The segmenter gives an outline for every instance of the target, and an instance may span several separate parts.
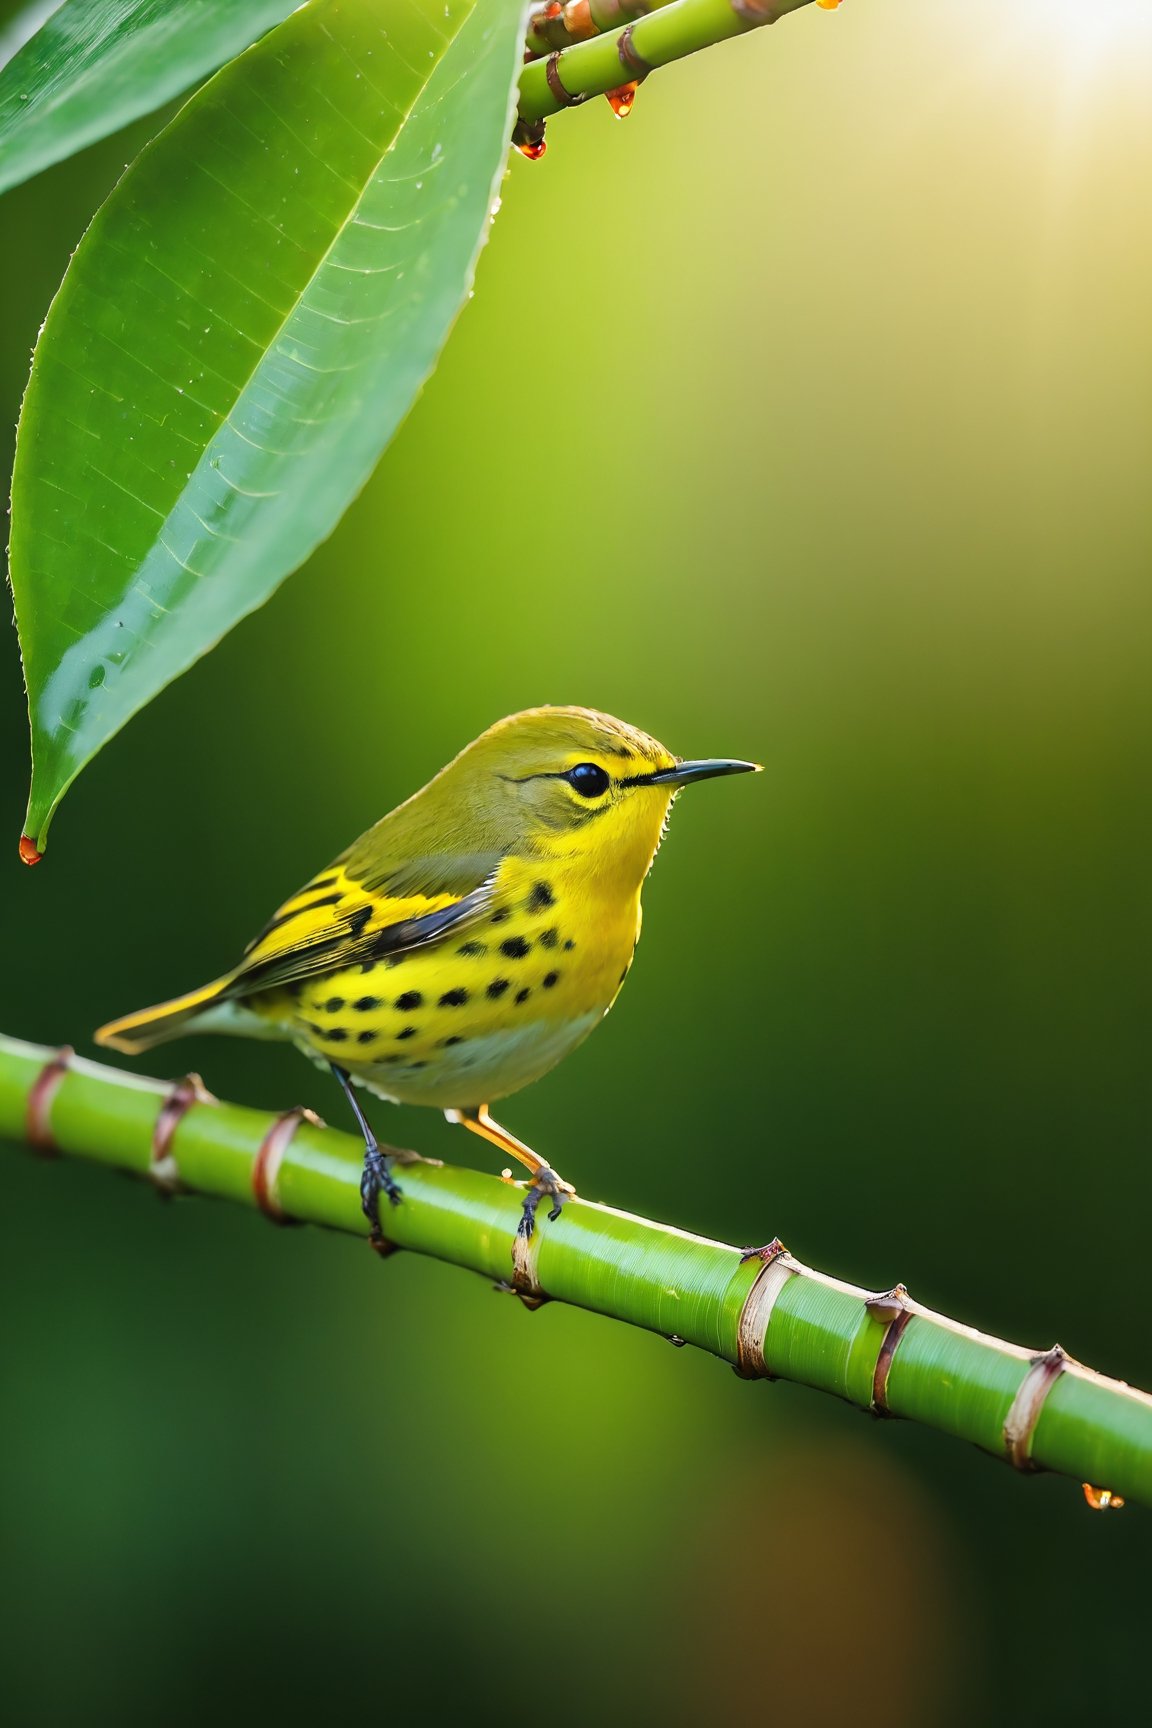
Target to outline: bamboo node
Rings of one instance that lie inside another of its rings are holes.
[[[765,1354],[766,1339],[773,1311],[783,1288],[800,1269],[777,1237],[763,1248],[743,1250],[740,1264],[759,1258],[762,1263],[745,1298],[737,1323],[737,1357],[734,1368],[740,1378],[774,1378],[767,1366]]]
[[[514,1237],[511,1255],[513,1268],[512,1283],[516,1293],[522,1297],[546,1299],[538,1279],[538,1263],[542,1234],[541,1227],[536,1227],[530,1236],[523,1236],[518,1230]]]
[[[1015,1469],[1026,1472],[1038,1469],[1031,1457],[1032,1442],[1047,1396],[1071,1359],[1059,1344],[1054,1344],[1050,1350],[1032,1358],[1028,1369],[1018,1388],[1003,1425],[1003,1443],[1007,1460]]]
[[[744,22],[751,27],[756,27],[773,24],[778,21],[778,15],[773,5],[764,0],[729,0],[733,11]]]
[[[180,1189],[180,1175],[172,1147],[173,1139],[180,1122],[195,1104],[215,1104],[219,1100],[208,1091],[199,1075],[193,1071],[177,1081],[164,1100],[153,1129],[148,1178],[165,1198],[174,1194]]]
[[[617,49],[618,57],[630,81],[639,84],[656,68],[639,53],[634,43],[635,24],[629,24],[618,39]]]
[[[561,78],[559,67],[561,55],[559,51],[551,54],[546,61],[545,74],[549,90],[560,107],[570,107],[580,105],[587,100],[587,95],[582,93],[574,94],[568,91]]]
[[[865,1308],[870,1317],[884,1324],[885,1330],[879,1346],[873,1374],[870,1408],[874,1415],[885,1416],[891,1414],[888,1399],[888,1381],[897,1348],[914,1311],[907,1289],[901,1284],[897,1284],[889,1291],[865,1300]]]
[[[51,1107],[75,1053],[73,1047],[64,1044],[58,1048],[41,1070],[30,1090],[26,1107],[25,1134],[28,1143],[38,1156],[49,1158],[57,1156],[59,1152],[50,1124]]]
[[[780,1237],[774,1237],[768,1244],[758,1247],[745,1247],[740,1252],[741,1265],[755,1259],[760,1259],[766,1266],[779,1256],[788,1252]]]
[[[870,1318],[890,1325],[898,1316],[909,1308],[909,1294],[904,1284],[897,1284],[888,1291],[870,1297],[865,1300],[865,1308]]]
[[[319,1128],[324,1126],[320,1117],[307,1107],[295,1107],[278,1115],[261,1142],[253,1161],[251,1176],[252,1191],[258,1208],[269,1220],[278,1225],[290,1223],[280,1204],[278,1193],[278,1181],[283,1158],[295,1134],[303,1122]]]
[[[498,1280],[492,1284],[493,1291],[512,1295],[518,1298],[528,1312],[535,1312],[553,1299],[543,1292],[533,1293],[520,1289],[512,1282],[508,1280]]]

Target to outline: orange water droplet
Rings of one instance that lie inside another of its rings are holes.
[[[632,109],[639,84],[639,80],[626,83],[606,93],[606,98],[618,118],[626,118]]]
[[[822,9],[829,10],[837,10],[842,0],[816,0],[817,5]]]
[[[527,160],[534,161],[540,159],[546,152],[546,141],[542,137],[538,140],[526,139],[522,141],[516,140],[514,145]]]
[[[19,842],[19,856],[26,865],[33,866],[41,862],[42,854],[29,836],[22,835]]]
[[[1110,1489],[1097,1487],[1085,1482],[1082,1486],[1085,1499],[1089,1507],[1095,1510],[1121,1509],[1125,1504],[1124,1499]]]

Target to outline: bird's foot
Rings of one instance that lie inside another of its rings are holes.
[[[535,1171],[528,1184],[516,1233],[527,1241],[534,1233],[537,1209],[543,1199],[547,1196],[553,1203],[547,1215],[552,1222],[559,1219],[564,1203],[575,1194],[575,1189],[548,1166],[542,1165]]]
[[[394,1207],[402,1201],[402,1190],[391,1175],[391,1166],[399,1155],[393,1151],[384,1152],[374,1143],[366,1148],[360,1187],[362,1209],[371,1226],[371,1239],[375,1247],[383,1240],[379,1214],[380,1195],[385,1195]]]

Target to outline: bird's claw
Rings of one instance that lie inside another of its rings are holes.
[[[381,1234],[379,1218],[379,1200],[382,1193],[386,1195],[391,1205],[396,1206],[401,1202],[403,1195],[402,1190],[391,1175],[392,1155],[381,1151],[378,1146],[366,1149],[360,1187],[362,1209],[373,1229],[374,1237]]]
[[[566,1200],[576,1195],[574,1187],[562,1179],[550,1167],[542,1165],[536,1170],[528,1184],[517,1231],[518,1236],[527,1240],[534,1234],[536,1210],[545,1196],[554,1202],[547,1215],[552,1223],[559,1219]]]

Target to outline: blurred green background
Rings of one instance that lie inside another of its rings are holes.
[[[779,1233],[807,1260],[870,1287],[903,1279],[920,1299],[987,1329],[1152,1385],[1148,1306],[1152,487],[1152,22],[1137,0],[848,0],[661,73],[622,126],[602,103],[553,123],[543,163],[514,162],[476,294],[424,399],[344,526],[277,598],[127,729],[72,790],[34,875],[15,860],[26,786],[25,721],[14,632],[0,648],[0,937],[4,1030],[85,1050],[100,1020],[194,984],[226,964],[279,899],[495,717],[542,700],[604,706],[686,753],[754,755],[768,772],[686,795],[648,889],[640,961],[607,1025],[554,1075],[506,1107],[507,1122],[594,1196],[742,1243]],[[529,1313],[468,1275],[192,1200],[161,1208],[143,1187],[5,1149],[0,1251],[4,1296],[1,1579],[6,1712],[24,1723],[343,1719],[368,1706],[390,1719],[691,1724],[801,1711],[808,1721],[903,1725],[1128,1719],[1146,1706],[1148,1513],[1090,1514],[1074,1484],[1020,1477],[957,1444],[784,1385],[745,1385],[715,1361],[573,1311]],[[151,128],[137,128],[0,203],[0,424],[14,423],[33,336],[87,217]],[[340,1099],[293,1051],[201,1039],[138,1065],[172,1075],[197,1066],[218,1094],[273,1108],[304,1101],[343,1124]],[[483,1163],[484,1151],[429,1114],[399,1112],[382,1131],[429,1153]]]

